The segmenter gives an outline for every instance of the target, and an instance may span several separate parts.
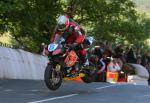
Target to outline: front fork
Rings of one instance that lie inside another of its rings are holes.
[[[60,64],[56,64],[49,60],[50,61],[46,64],[48,65],[52,65],[53,67],[54,72],[55,70],[55,73],[60,73],[61,72],[61,68]]]

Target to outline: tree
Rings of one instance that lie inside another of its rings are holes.
[[[98,40],[103,39],[105,39],[111,41],[115,41],[117,36],[119,36],[131,43],[135,43],[139,41],[143,41],[148,37],[145,33],[147,32],[144,29],[144,27],[148,30],[148,24],[146,27],[144,26],[144,22],[145,22],[141,14],[138,13],[135,9],[135,4],[130,0],[84,0],[84,2],[80,2],[80,0],[68,0],[71,2],[77,2],[73,4],[77,6],[76,13],[76,20],[78,21],[87,28],[95,35]]]
[[[26,48],[27,49],[31,51],[37,51],[38,47],[38,44],[39,46],[41,42],[47,42],[49,41],[48,36],[48,32],[50,32],[50,34],[53,30],[54,29],[56,16],[61,12],[61,4],[59,0],[1,0],[0,3],[0,28],[1,32],[3,32],[10,31],[12,36],[17,40],[19,45],[24,45]]]
[[[18,41],[19,45],[23,45],[29,50],[34,52],[38,50],[38,47],[42,42],[49,43],[49,37],[52,33],[53,35],[54,28],[56,24],[56,17],[61,14],[63,14],[67,9],[69,5],[71,8],[70,12],[69,10],[70,15],[74,15],[74,19],[85,29],[90,32],[95,36],[97,40],[103,39],[107,40],[112,41],[114,42],[118,36],[124,38],[121,40],[126,40],[131,43],[142,42],[147,38],[149,37],[149,27],[150,22],[149,21],[150,19],[145,18],[143,19],[142,15],[138,13],[135,9],[135,4],[130,0],[84,0],[84,2],[80,0],[1,0],[0,3],[0,35],[4,32],[10,31],[12,36]]]

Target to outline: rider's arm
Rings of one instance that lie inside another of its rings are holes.
[[[83,41],[85,38],[85,32],[80,26],[78,23],[71,19],[70,20],[70,28],[72,31],[73,32],[77,35],[77,37],[74,43],[79,44],[82,42],[83,42]]]
[[[50,42],[55,42],[60,36],[60,32],[59,31],[55,31],[55,32],[52,36],[50,40]]]
[[[83,30],[81,29],[83,28],[79,28],[76,32],[78,36],[77,37],[75,41],[75,43],[79,43],[78,44],[83,42],[85,38],[85,34]]]

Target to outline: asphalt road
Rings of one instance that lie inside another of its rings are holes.
[[[20,80],[0,80],[0,103],[150,103],[150,87],[148,86],[143,86],[124,84],[116,84],[100,83],[96,83],[86,84],[82,82],[72,81],[64,81],[64,82],[60,88],[56,91],[51,91],[45,86],[44,81],[21,80]]]

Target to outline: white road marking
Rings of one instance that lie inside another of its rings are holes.
[[[115,84],[102,87],[95,88],[98,89],[103,89],[111,87],[113,87],[121,85],[130,85],[127,83],[117,83]]]
[[[69,95],[62,96],[58,97],[55,97],[47,99],[37,101],[29,102],[27,103],[40,103],[48,101],[56,100],[59,99],[66,98],[78,95],[80,94],[71,94]],[[115,85],[111,85],[95,88],[99,90],[103,89],[113,87],[120,85],[121,84],[113,84]],[[122,83],[121,85],[123,85]]]
[[[3,91],[7,92],[11,92],[15,90],[10,89],[7,89]]]
[[[39,90],[31,90],[29,91],[36,92],[41,91]]]
[[[125,82],[118,82],[117,85],[131,85],[129,83]]]
[[[150,95],[142,95],[140,96],[135,96],[138,97],[150,97]]]
[[[107,86],[95,88],[100,90],[101,89],[109,88],[110,87],[114,87],[118,85],[109,85]]]
[[[27,103],[39,103],[43,102],[50,101],[58,99],[66,98],[78,95],[79,94],[71,94],[69,95],[62,96],[58,97],[55,97],[47,99],[37,101],[29,102]]]

